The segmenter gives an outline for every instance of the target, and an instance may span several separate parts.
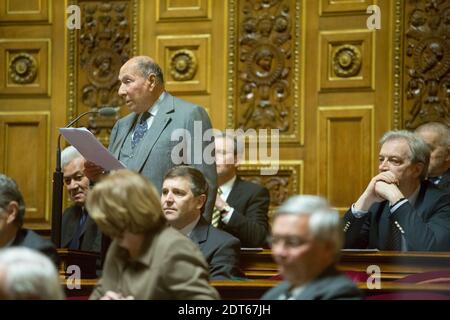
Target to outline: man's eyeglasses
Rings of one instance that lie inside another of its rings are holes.
[[[310,241],[308,240],[300,237],[294,236],[272,236],[268,238],[268,241],[271,246],[277,245],[283,242],[286,247],[293,248],[301,246]]]

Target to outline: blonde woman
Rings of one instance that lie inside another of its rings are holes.
[[[208,284],[208,267],[198,248],[187,238],[177,231],[167,226],[162,210],[158,193],[151,183],[144,177],[128,170],[120,170],[112,173],[97,184],[88,195],[87,208],[89,213],[102,231],[113,239],[107,254],[102,277],[95,287],[89,299],[217,299],[218,295],[216,290]]]

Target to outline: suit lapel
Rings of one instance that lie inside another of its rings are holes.
[[[189,237],[191,240],[199,244],[199,245],[206,241],[208,237],[208,231],[209,225],[203,217],[201,216],[199,221],[190,234]]]
[[[157,140],[163,131],[171,120],[171,114],[174,110],[173,102],[173,98],[170,94],[166,93],[166,97],[161,101],[161,105],[159,110],[154,119],[151,126],[141,142],[139,144],[136,156],[130,161],[130,168],[131,168],[140,172],[144,164],[151,152]]]
[[[121,130],[117,133],[118,139],[117,139],[112,146],[110,151],[112,152],[116,159],[119,159],[120,154],[120,150],[121,150],[126,138],[132,129],[138,117],[138,115],[134,113],[133,113],[123,118],[123,119],[119,129],[117,130]]]
[[[240,191],[241,184],[242,182],[240,178],[238,177],[236,177],[236,179],[234,183],[227,199],[226,202],[231,205],[231,204],[235,204],[238,203],[244,193]]]
[[[64,230],[65,235],[63,240],[62,241],[61,246],[63,247],[67,247],[71,241],[74,236],[79,223],[80,215],[80,207],[78,206],[72,206],[70,210],[72,211],[65,213],[68,215],[66,224]]]
[[[390,212],[390,208],[389,203],[390,202],[386,201],[382,204],[384,204],[381,214],[380,218],[380,222],[377,224],[376,222],[374,225],[378,225],[379,231],[375,234],[378,234],[378,249],[382,250],[386,248],[387,246],[387,240],[389,239],[390,233],[390,218],[389,220]]]

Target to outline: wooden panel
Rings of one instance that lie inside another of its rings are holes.
[[[5,64],[0,76],[0,95],[5,94],[44,94],[50,96],[50,81],[49,76],[51,68],[51,63],[49,58],[50,46],[50,39],[0,39],[0,62]]]
[[[269,220],[271,224],[274,211],[286,200],[291,196],[303,193],[304,175],[304,164],[302,160],[281,160],[268,163],[247,161],[239,165],[238,170],[239,176],[246,180],[265,186],[269,190],[270,195]],[[278,164],[277,172],[273,175],[261,175],[263,169],[271,168],[276,169],[273,165]]]
[[[434,121],[444,121],[450,125],[450,17],[450,0],[443,0],[429,3],[424,1],[413,2],[409,1],[405,2],[405,17],[404,22],[405,44],[403,48],[403,90],[404,94],[402,107],[403,125],[409,129],[413,129],[425,122]]]
[[[318,0],[320,15],[325,14],[353,13],[358,12],[364,11],[365,12],[368,6],[375,2],[372,0]]]
[[[165,81],[166,89],[171,92],[210,93],[209,85],[210,81],[210,66],[211,62],[210,51],[210,35],[207,34],[203,35],[191,35],[187,36],[173,35],[157,36],[157,48],[158,56],[157,61],[159,61],[165,75]]]
[[[49,5],[48,0],[2,0],[0,3],[0,21],[45,21],[49,22]]]
[[[158,15],[157,20],[176,20],[197,19],[211,19],[211,0],[157,0],[157,4],[158,8],[157,11]]]
[[[47,201],[47,197],[49,190],[50,178],[48,174],[49,164],[48,165],[49,157],[48,149],[49,143],[49,113],[44,112],[40,113],[6,113],[0,112],[0,144],[1,148],[0,171],[16,180],[23,195],[26,205],[25,221],[27,225],[31,225],[36,228],[48,227],[49,219],[49,207]]]
[[[304,112],[303,93],[304,76],[303,69],[305,56],[303,32],[306,28],[305,14],[303,10],[305,1],[284,0],[280,1],[269,1],[263,4],[254,2],[252,6],[248,1],[234,1],[229,1],[228,70],[228,102],[227,123],[228,127],[236,127],[244,129],[280,129],[280,143],[303,144],[304,121],[303,116]]]
[[[318,157],[319,161],[318,174],[319,193],[327,198],[333,207],[337,208],[342,213],[346,211],[351,204],[358,199],[372,175],[370,164],[373,158],[373,106],[345,107],[339,106],[337,107],[319,107],[319,118],[318,132],[319,142]]]
[[[321,78],[321,90],[343,88],[356,88],[360,89],[367,88],[375,89],[372,77],[374,66],[373,39],[375,36],[375,31],[359,30],[343,30],[345,31],[334,32],[326,31],[320,33],[320,47],[319,51],[321,64],[320,72]]]

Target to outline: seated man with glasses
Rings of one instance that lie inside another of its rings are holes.
[[[379,155],[379,173],[369,183],[366,189],[357,201],[345,215],[345,222],[344,231],[346,236],[345,248],[376,248],[382,250],[407,251],[450,251],[450,194],[446,194],[429,181],[425,180],[430,159],[430,150],[427,144],[416,134],[404,130],[387,132],[380,141],[381,147]]]
[[[339,214],[330,208],[326,200],[317,196],[304,195],[291,197],[277,210],[273,221],[271,243],[273,257],[278,266],[279,270],[285,281],[269,291],[261,298],[267,300],[320,300],[343,299],[360,299],[362,294],[351,280],[337,271],[335,266],[339,259],[343,238]]]

